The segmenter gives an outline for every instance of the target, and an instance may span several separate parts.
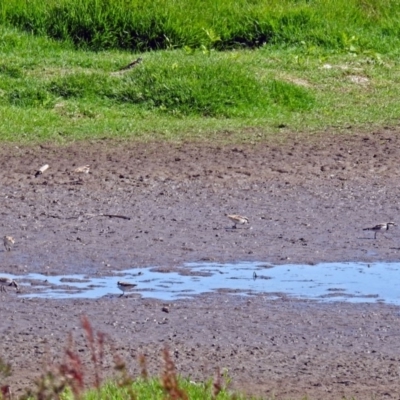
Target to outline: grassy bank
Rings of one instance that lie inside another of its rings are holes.
[[[235,2],[235,8],[228,2],[172,2],[120,2],[112,8],[112,2],[66,0],[54,2],[12,0],[0,3],[0,103],[0,141],[33,142],[50,140],[59,142],[95,138],[126,138],[144,140],[187,140],[254,141],[288,132],[306,132],[348,130],[370,130],[380,126],[397,124],[400,116],[400,74],[399,70],[400,10],[395,1],[306,1]],[[131,68],[122,69],[140,56],[143,61]],[[129,30],[143,30],[139,39]],[[156,51],[136,53],[147,49],[165,49]],[[117,48],[129,48],[129,52]]]
[[[327,129],[368,129],[384,124],[395,124],[400,114],[400,72],[395,58],[375,52],[330,53],[305,44],[297,47],[286,48],[265,46],[259,49],[221,52],[184,49],[142,53],[143,61],[132,69],[118,71],[138,57],[122,51],[106,51],[97,53],[75,49],[67,44],[29,35],[0,25],[1,44],[0,79],[0,140],[29,142],[48,140],[60,141],[93,138],[134,138],[142,140],[163,139],[206,139],[256,141],[270,135],[288,131],[312,132]]]
[[[124,1],[88,0],[9,0],[0,3],[0,22],[7,23],[27,31],[57,39],[70,41],[77,46],[98,50],[121,48],[138,52],[161,49],[213,47],[220,50],[241,47],[258,47],[264,44],[297,45],[303,42],[325,48],[347,50],[349,37],[357,36],[358,44],[365,49],[388,52],[399,47],[399,26],[400,8],[396,0],[381,1],[377,0],[316,0],[311,2],[307,0],[269,0],[268,2],[260,0],[240,0],[233,2],[229,0],[178,0],[174,1],[156,0],[128,0]]]

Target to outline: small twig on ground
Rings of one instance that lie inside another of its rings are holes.
[[[81,214],[77,216],[68,217],[64,217],[52,214],[47,214],[43,213],[40,215],[44,215],[51,218],[64,219],[77,219],[80,217],[84,216],[92,218],[93,217],[101,217],[118,218],[127,220],[131,220],[131,217],[125,216],[124,215],[108,214],[103,213],[97,214],[93,214],[89,213]]]
[[[132,219],[131,218],[131,217],[121,215],[109,214],[99,213],[101,214],[84,214],[85,216],[92,217],[101,217],[118,218],[128,220]]]
[[[126,66],[119,69],[119,71],[122,71],[131,69],[138,65],[138,64],[142,62],[142,58],[140,57],[130,63]]]

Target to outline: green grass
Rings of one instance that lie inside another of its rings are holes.
[[[347,39],[356,36],[359,40],[359,45],[366,48],[387,52],[399,46],[399,24],[400,8],[397,0],[268,0],[238,0],[234,2],[230,0],[177,0],[173,1],[157,0],[128,0],[122,1],[94,0],[8,0],[0,3],[0,22],[7,23],[33,33],[47,35],[52,38],[69,41],[79,47],[85,47],[96,50],[121,48],[138,52],[159,49],[170,49],[183,47],[228,49],[240,47],[258,47],[264,44],[297,45],[304,42],[325,48],[346,49],[349,44]]]
[[[98,390],[90,390],[83,395],[83,400],[100,400],[105,399],[121,400],[128,399],[131,390],[135,395],[137,400],[145,400],[149,399],[156,400],[163,400],[167,398],[166,393],[159,379],[153,378],[146,381],[139,379],[135,381],[129,388],[119,386],[114,382],[110,382],[104,385]],[[212,382],[204,383],[196,383],[192,382],[187,379],[179,379],[179,386],[184,392],[189,400],[236,400],[255,399],[255,397],[249,397],[223,389],[214,397],[213,392]],[[73,399],[73,396],[67,394],[65,400]]]
[[[342,1],[237,1],[233,7],[231,2],[187,2],[181,8],[181,1],[141,2],[130,1],[118,2],[64,0],[60,1],[12,0],[0,3],[0,109],[0,141],[23,142],[53,141],[60,142],[96,138],[148,140],[206,140],[254,142],[270,136],[294,132],[312,133],[327,130],[371,130],[382,125],[397,124],[400,114],[400,71],[399,67],[400,43],[400,9],[395,1],[354,0]],[[144,61],[129,71],[117,72],[140,55]],[[139,41],[130,36],[132,28],[143,31]],[[120,48],[134,50],[165,49],[134,54]],[[166,43],[157,42],[162,30]]]
[[[130,138],[144,140],[162,139],[173,140],[214,140],[255,141],[271,135],[289,131],[313,132],[328,129],[345,129],[350,126],[354,129],[371,129],[379,125],[396,123],[400,114],[400,72],[396,58],[371,51],[340,53],[326,51],[305,45],[287,48],[265,46],[255,50],[235,50],[223,52],[181,49],[146,53],[142,54],[143,62],[128,72],[115,73],[135,58],[128,53],[116,50],[97,53],[75,49],[70,45],[41,37],[37,37],[0,25],[0,119],[0,140],[29,142],[46,141],[65,141],[94,138]]]

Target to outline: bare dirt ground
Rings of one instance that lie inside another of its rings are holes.
[[[277,264],[292,263],[309,263],[311,268],[321,261],[398,261],[400,253],[400,229],[396,228],[374,241],[372,232],[364,232],[361,228],[382,222],[399,222],[400,129],[387,128],[371,134],[340,135],[328,134],[306,139],[290,137],[283,142],[246,145],[179,144],[79,143],[60,148],[52,145],[29,147],[5,146],[0,150],[0,233],[14,236],[17,242],[11,252],[0,250],[0,272],[20,274],[35,272],[47,274],[84,273],[90,276],[110,275],[112,271],[135,267],[156,266],[172,268],[188,261],[264,261]],[[249,394],[275,395],[277,399],[340,399],[344,396],[360,399],[400,398],[400,320],[399,307],[383,304],[320,303],[289,298],[283,294],[274,301],[261,296],[248,297],[219,293],[169,303],[169,314],[161,310],[166,304],[157,300],[142,299],[135,294],[124,297],[108,296],[95,300],[55,300],[27,299],[10,291],[0,295],[0,356],[12,364],[13,374],[7,381],[17,396],[33,381],[46,365],[62,360],[68,332],[73,332],[82,358],[89,359],[89,350],[82,341],[81,316],[86,314],[95,328],[111,337],[118,352],[128,363],[132,374],[138,373],[137,355],[145,354],[151,374],[159,374],[162,368],[161,350],[168,345],[179,373],[196,381],[214,377],[217,366],[232,379],[231,387]],[[239,213],[250,217],[250,226],[234,230],[224,213]],[[89,175],[74,174],[71,170],[87,163],[91,168]],[[34,176],[37,169],[47,162],[51,167],[39,177]],[[104,367],[105,375],[112,374],[112,362],[110,358]],[[132,219],[110,218],[101,214],[123,215]]]

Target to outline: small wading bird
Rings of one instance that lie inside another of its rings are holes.
[[[4,277],[0,277],[0,291],[3,292],[7,292],[6,287],[11,287],[11,286],[15,287],[17,292],[19,292],[19,287],[17,283],[12,279]]]
[[[242,225],[243,224],[247,224],[249,223],[249,219],[247,217],[239,215],[233,214],[226,214],[227,217],[233,222],[234,222],[232,229],[236,229],[238,224]]]
[[[85,165],[83,166],[78,167],[72,172],[77,173],[81,173],[88,174],[90,170],[90,166],[89,165]]]
[[[7,251],[11,251],[11,249],[13,246],[15,242],[15,239],[13,237],[9,236],[4,236],[4,246],[6,250]]]
[[[388,231],[390,226],[395,226],[397,225],[393,222],[390,222],[386,223],[378,224],[372,227],[362,229],[365,231],[374,231],[374,237],[376,240],[377,236],[377,233],[380,232],[385,233],[383,232]]]
[[[121,297],[124,295],[125,291],[128,291],[132,289],[138,285],[136,284],[124,281],[118,281],[117,284],[118,288],[123,292],[120,296]]]

